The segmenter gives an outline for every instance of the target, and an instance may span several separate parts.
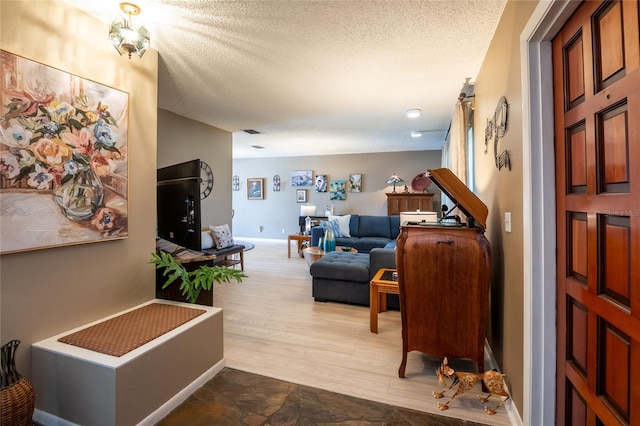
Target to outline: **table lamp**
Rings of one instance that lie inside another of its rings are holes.
[[[300,210],[300,216],[315,216],[316,210],[316,206],[307,204],[305,205],[301,205]]]
[[[398,177],[395,173],[385,182],[388,184],[393,184],[393,189],[392,193],[396,193],[396,184],[405,182],[402,178]]]

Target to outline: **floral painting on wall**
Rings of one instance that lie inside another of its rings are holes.
[[[0,50],[0,253],[7,253],[124,238],[128,235],[127,195],[128,189],[127,135],[128,127],[128,94],[28,59]]]

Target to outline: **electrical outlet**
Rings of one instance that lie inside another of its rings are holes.
[[[263,226],[258,226],[258,231],[260,234],[263,230]]]
[[[511,212],[505,212],[504,218],[504,222],[505,232],[511,233]]]
[[[286,233],[286,229],[284,228],[282,228],[282,232],[281,230],[282,234],[284,234]]]

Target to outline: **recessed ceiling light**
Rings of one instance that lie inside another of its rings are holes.
[[[421,110],[419,109],[411,109],[407,111],[406,114],[408,118],[416,118],[421,116]]]
[[[422,132],[420,131],[412,131],[411,133],[411,137],[416,138],[420,137],[422,136]]]

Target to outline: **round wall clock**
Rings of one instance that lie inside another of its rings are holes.
[[[212,191],[214,182],[214,178],[213,173],[211,168],[205,161],[201,161],[201,188],[200,192],[202,200],[209,196]]]

